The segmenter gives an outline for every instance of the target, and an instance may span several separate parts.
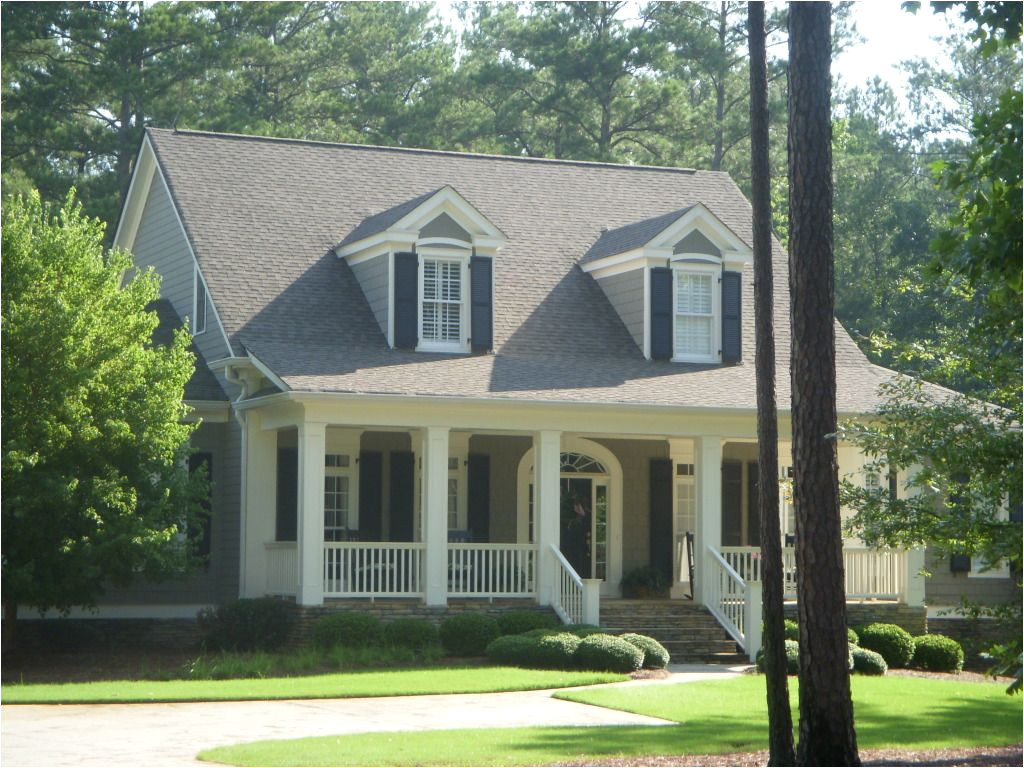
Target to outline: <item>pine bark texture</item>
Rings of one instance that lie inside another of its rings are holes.
[[[792,418],[795,504],[797,520],[796,556],[800,653],[800,720],[797,764],[812,766],[859,765],[849,679],[836,443],[836,401],[830,85],[830,3],[802,2],[789,4],[789,129],[791,349]]]
[[[753,216],[755,351],[757,410],[759,505],[764,632],[762,637],[769,725],[769,766],[791,766],[795,759],[784,640],[784,603],[781,529],[779,517],[778,438],[776,391],[776,365],[773,314],[774,306],[770,184],[768,90],[764,6],[763,2],[749,2],[748,6],[751,100],[751,165]]]

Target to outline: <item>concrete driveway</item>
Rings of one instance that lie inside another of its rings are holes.
[[[665,725],[667,721],[550,698],[552,691],[373,698],[203,703],[81,705],[6,705],[0,708],[0,763],[6,766],[157,766],[201,764],[193,758],[202,749],[241,742],[349,733],[459,728],[517,727],[539,725],[593,726],[604,725]],[[663,681],[635,681],[621,685],[638,685],[733,677],[737,672],[705,667],[684,669]]]

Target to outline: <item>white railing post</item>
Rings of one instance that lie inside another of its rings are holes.
[[[443,606],[447,605],[448,575],[447,529],[449,429],[445,427],[426,427],[422,430],[423,446],[421,453],[423,462],[422,479],[422,539],[424,543],[425,603],[431,606]]]
[[[922,574],[925,564],[925,550],[921,548],[914,548],[903,553],[903,585],[901,597],[901,601],[910,606],[919,606],[924,604],[925,596],[925,578]]]
[[[745,650],[750,661],[754,663],[757,654],[761,647],[762,639],[762,583],[758,581],[747,581],[744,593],[745,609],[744,624],[746,643]]]
[[[583,579],[583,602],[582,623],[600,626],[600,591],[601,579]]]

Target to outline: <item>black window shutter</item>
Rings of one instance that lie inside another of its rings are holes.
[[[489,543],[490,471],[490,456],[486,454],[472,454],[468,455],[467,490],[467,526],[469,530],[470,540],[477,543]]]
[[[741,360],[741,272],[725,271],[722,274],[722,363],[734,363]]]
[[[413,510],[414,506],[414,454],[409,451],[391,451],[390,456],[390,518],[389,541],[410,542],[414,540]]]
[[[298,481],[298,452],[296,448],[279,448],[277,456],[277,483],[276,528],[275,541],[297,541],[297,503]]]
[[[723,460],[722,464],[721,531],[721,542],[723,546],[742,546],[742,463],[734,460]]]
[[[418,255],[410,252],[395,253],[394,272],[394,347],[404,349],[415,349],[418,343]]]
[[[359,523],[358,540],[363,541],[381,541],[382,535],[382,454],[377,451],[361,451],[359,458]]]
[[[203,511],[197,527],[188,530],[189,538],[195,542],[196,554],[202,557],[208,557],[211,552],[211,546],[212,482],[213,478],[212,453],[208,452],[197,452],[189,455],[189,470],[190,474],[205,465],[208,480],[211,484],[205,497],[200,502]]]
[[[672,344],[673,337],[672,328],[673,311],[672,304],[672,269],[665,267],[655,267],[650,269],[650,353],[652,359],[671,359],[673,353]]]
[[[490,350],[493,346],[492,273],[492,260],[486,257],[472,256],[470,260],[470,303],[471,317],[470,324],[471,346],[473,351],[481,352]]]
[[[954,554],[949,557],[950,571],[954,573],[971,571],[972,565],[970,556],[963,554]]]
[[[673,567],[672,512],[672,462],[668,459],[655,458],[650,460],[650,516],[649,539],[649,560],[650,566],[663,574],[669,584],[673,583],[672,573]]]

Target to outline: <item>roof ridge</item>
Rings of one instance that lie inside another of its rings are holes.
[[[165,128],[147,127],[146,131],[175,135],[185,135],[217,138],[319,146],[374,151],[380,151],[427,155],[499,160],[530,163],[537,163],[630,170],[674,172],[690,175],[700,172],[704,173],[728,175],[724,172],[701,171],[697,169],[639,164],[635,165],[609,162],[521,156],[409,147],[388,146],[281,137],[264,136],[178,128],[171,129]]]

